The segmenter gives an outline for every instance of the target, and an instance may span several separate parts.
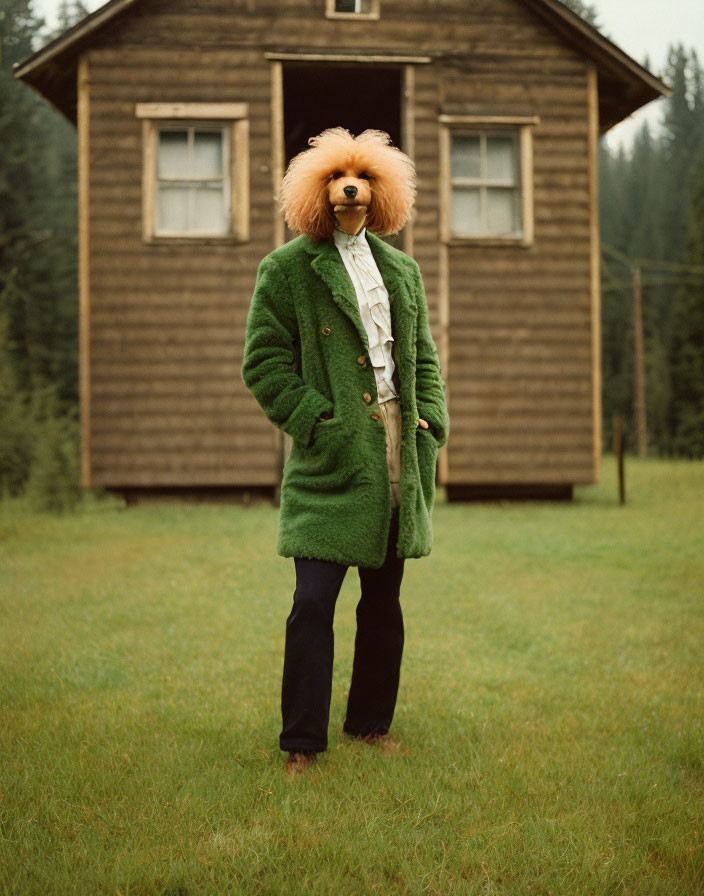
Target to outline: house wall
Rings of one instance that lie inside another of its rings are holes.
[[[600,358],[593,367],[593,319],[592,246],[589,162],[588,75],[583,62],[550,44],[523,52],[517,46],[498,72],[492,63],[472,56],[437,71],[441,107],[497,114],[536,114],[541,121],[533,129],[533,181],[534,237],[532,246],[451,246],[446,250],[449,275],[449,360],[447,376],[451,391],[452,436],[448,444],[446,482],[460,484],[491,483],[589,483],[598,479],[598,453],[595,449],[601,412],[595,384]]]
[[[272,158],[271,73],[265,51],[431,55],[435,61],[415,67],[413,132],[418,189],[412,248],[424,274],[433,334],[440,348],[452,419],[452,436],[441,457],[441,480],[452,483],[593,481],[594,457],[587,105],[587,65],[516,0],[485,0],[476,3],[382,0],[379,22],[327,21],[323,1],[283,3],[143,0],[87,53],[90,238],[86,280],[90,295],[90,337],[87,379],[91,395],[89,427],[92,483],[111,486],[168,485],[275,485],[279,479],[280,439],[240,380],[245,322],[259,259],[275,246]],[[250,110],[250,241],[245,245],[144,245],[141,234],[141,124],[134,114],[135,102],[247,102]],[[475,112],[540,115],[534,131],[535,241],[533,247],[440,247],[439,113],[452,106]]]
[[[88,69],[90,88],[90,361],[91,405],[90,448],[93,483],[114,486],[193,485],[273,485],[279,449],[278,435],[244,387],[240,374],[245,323],[259,259],[272,249],[272,193],[270,159],[269,65],[259,52],[207,50],[202,51],[123,46],[90,50]],[[142,242],[142,122],[134,116],[137,101],[247,101],[250,112],[250,241],[243,245],[203,241],[150,245]]]

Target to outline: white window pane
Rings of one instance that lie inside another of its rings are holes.
[[[509,189],[495,189],[487,188],[487,202],[488,228],[489,232],[495,235],[513,233],[519,229],[517,215],[517,191]]]
[[[160,130],[159,134],[158,155],[158,177],[163,178],[184,178],[189,176],[188,167],[188,134],[186,130],[172,131]]]
[[[194,178],[217,178],[222,176],[222,131],[196,131],[194,135]]]
[[[188,201],[189,187],[185,186],[159,185],[156,208],[156,224],[157,232],[185,232],[188,228]]]
[[[451,232],[453,236],[459,236],[476,233],[480,230],[480,202],[479,189],[469,188],[453,188],[451,206]]]
[[[487,136],[487,177],[504,179],[515,180],[515,142],[512,137],[494,136]]]
[[[195,206],[193,228],[196,232],[215,234],[223,234],[227,232],[227,225],[222,187],[218,185],[217,187],[200,187],[195,190]]]
[[[451,151],[451,177],[480,177],[480,136],[453,135]]]

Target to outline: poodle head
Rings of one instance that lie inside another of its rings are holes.
[[[280,202],[287,224],[295,232],[304,234],[314,241],[331,240],[336,223],[335,215],[359,212],[366,208],[366,228],[382,236],[398,233],[408,220],[415,197],[415,168],[409,157],[391,145],[389,135],[379,130],[367,130],[355,137],[342,127],[327,130],[309,140],[310,149],[303,151],[291,160],[281,185]]]

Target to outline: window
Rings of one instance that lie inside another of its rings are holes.
[[[329,18],[348,18],[379,19],[379,0],[326,0],[326,16]]]
[[[209,129],[194,126],[178,127],[167,125],[158,127],[154,235],[224,235],[229,232],[230,210],[230,189],[228,173],[229,166],[227,136],[225,128]]]
[[[143,169],[143,228],[145,240],[153,242],[162,239],[219,239],[243,241],[248,238],[248,158],[247,109],[245,104],[187,104],[137,104],[137,116],[143,119],[144,162]]]
[[[518,145],[517,134],[460,134],[451,135],[451,178],[450,229],[454,236],[521,236]]]
[[[468,116],[441,116],[441,123],[449,125],[442,128],[443,164],[445,175],[441,179],[443,186],[443,238],[449,242],[489,241],[532,244],[533,225],[532,216],[532,157],[530,124],[535,124],[535,119],[494,119],[493,123],[486,119],[484,128]]]

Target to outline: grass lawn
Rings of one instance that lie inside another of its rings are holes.
[[[430,557],[407,561],[402,594],[406,633],[399,697],[391,734],[404,748],[394,753],[340,736],[351,669],[359,579],[350,568],[337,605],[335,666],[328,750],[308,774],[289,781],[278,745],[284,629],[294,587],[294,562],[274,554],[278,510],[266,504],[243,506],[162,504],[123,509],[118,502],[92,503],[64,519],[31,513],[18,501],[0,502],[0,894],[202,895],[434,894],[687,896],[704,893],[704,464],[627,459],[627,506],[618,506],[614,458],[606,458],[601,486],[577,488],[573,504],[437,504],[434,517],[435,545]]]

